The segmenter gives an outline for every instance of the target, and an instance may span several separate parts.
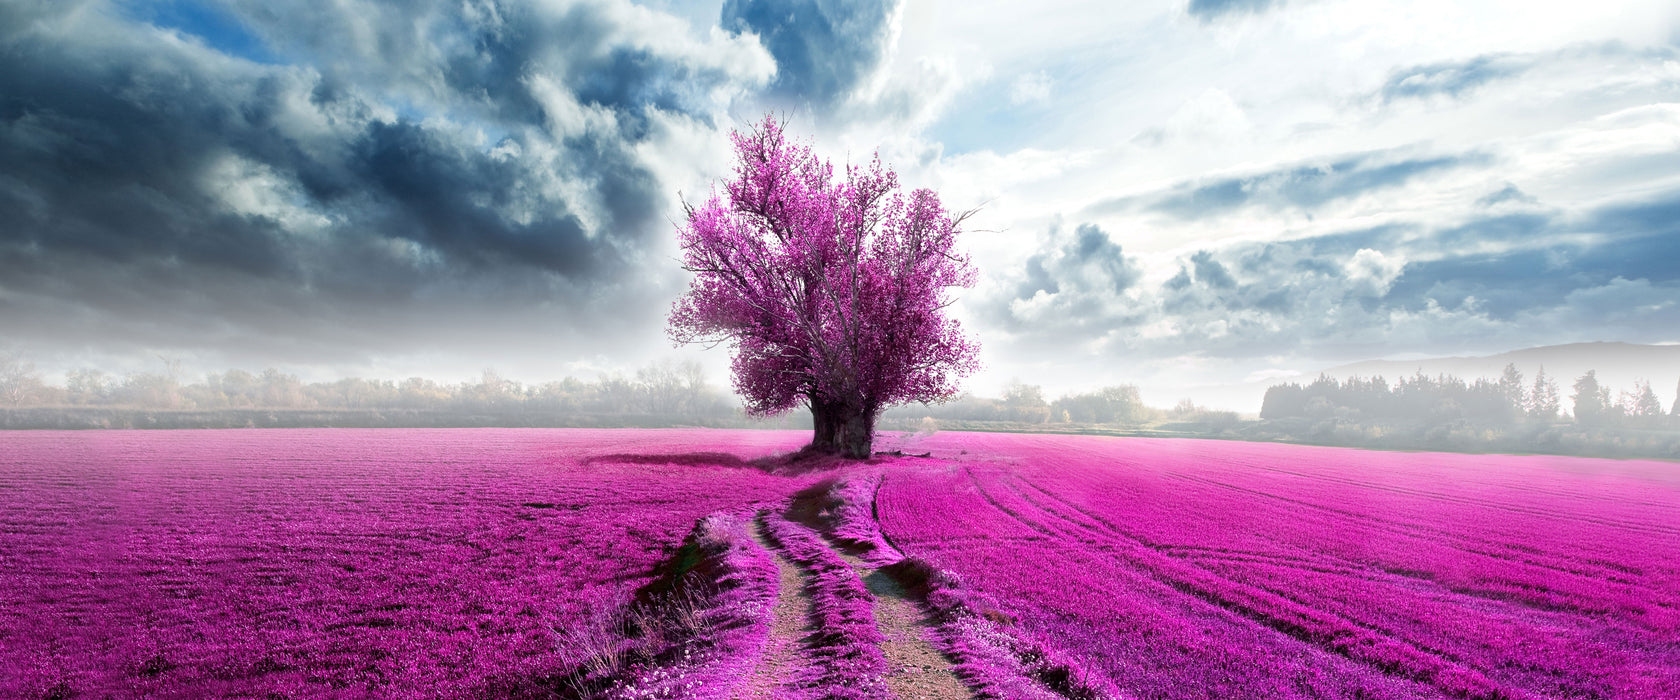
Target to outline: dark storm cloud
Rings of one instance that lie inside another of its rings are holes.
[[[1024,299],[1030,299],[1041,290],[1052,295],[1060,292],[1061,286],[1045,266],[1045,255],[1041,253],[1029,257],[1025,266],[1025,279],[1018,287],[1015,298]]]
[[[1408,223],[1391,223],[1372,227],[1290,240],[1276,245],[1300,249],[1308,254],[1307,261],[1351,256],[1361,249],[1388,250],[1398,249],[1402,242],[1422,231],[1419,226]],[[1246,264],[1258,266],[1270,262],[1266,256],[1262,255],[1257,257],[1244,259]],[[1272,249],[1264,246],[1261,251]]]
[[[1507,183],[1504,187],[1477,200],[1477,205],[1483,207],[1490,207],[1509,202],[1524,204],[1538,204],[1538,199],[1524,192],[1513,184]]]
[[[1653,236],[1673,238],[1680,235],[1680,196],[1672,196],[1633,203],[1607,206],[1594,211],[1583,225],[1586,230],[1614,235],[1620,237],[1629,236],[1637,238],[1645,238]]]
[[[1327,163],[1307,163],[1250,175],[1186,182],[1156,194],[1110,200],[1093,206],[1089,212],[1097,214],[1126,211],[1138,208],[1169,215],[1184,221],[1222,216],[1245,208],[1257,206],[1277,210],[1292,208],[1310,212],[1327,204],[1368,193],[1401,186],[1417,178],[1453,169],[1488,162],[1486,157],[1475,154],[1420,158],[1395,158],[1390,154],[1366,153],[1349,156]]]
[[[1245,177],[1224,179],[1179,189],[1152,205],[1151,209],[1185,219],[1192,219],[1220,215],[1245,206],[1260,205],[1274,208],[1293,207],[1310,210],[1334,201],[1357,196],[1367,192],[1401,186],[1415,177],[1464,165],[1467,157],[1447,157],[1381,162],[1370,156],[1357,156],[1320,166],[1305,166]]]
[[[532,317],[558,324],[655,316],[642,261],[665,226],[669,192],[639,151],[658,135],[660,118],[711,126],[723,108],[709,94],[761,84],[762,72],[731,63],[740,46],[660,43],[610,8],[584,4],[556,13],[518,3],[306,3],[233,5],[221,15],[291,65],[257,63],[221,51],[230,31],[205,22],[173,21],[157,27],[102,3],[25,3],[0,6],[0,208],[10,219],[0,230],[0,326],[29,329],[42,342],[116,342],[183,347],[206,344],[327,348],[349,353],[404,347],[420,334],[455,323],[485,331],[554,335],[563,328],[533,328]]]
[[[1029,299],[1040,291],[1055,294],[1061,292],[1064,280],[1074,289],[1088,288],[1114,294],[1122,293],[1136,282],[1140,275],[1136,262],[1126,256],[1121,247],[1111,240],[1107,232],[1092,224],[1080,224],[1071,237],[1063,242],[1059,225],[1053,228],[1050,237],[1051,244],[1028,257],[1026,265],[1026,279],[1017,289],[1017,298]]]
[[[401,120],[394,123],[372,122],[352,144],[346,168],[359,185],[355,190],[372,200],[361,213],[392,237],[407,239],[461,263],[498,267],[531,266],[569,276],[584,275],[608,264],[611,253],[603,248],[604,239],[591,240],[581,223],[559,206],[530,222],[507,219],[502,213],[515,204],[530,173],[514,159],[496,159],[416,124]],[[646,203],[654,198],[653,192],[632,192],[624,204]],[[643,183],[611,182],[613,191]],[[641,232],[632,226],[625,235]],[[629,209],[615,215],[631,214]]]
[[[1156,285],[1133,284],[1124,295],[1087,283],[1034,255],[1016,274],[1015,295],[986,299],[982,307],[1002,329],[1028,332],[1018,341],[1048,350],[1079,342],[1106,340],[1108,351],[1141,357],[1201,356],[1246,358],[1303,353],[1366,355],[1391,352],[1396,340],[1485,343],[1494,336],[1511,345],[1613,337],[1660,342],[1680,318],[1680,222],[1680,191],[1650,200],[1607,206],[1570,216],[1551,210],[1486,211],[1450,227],[1403,223],[1293,240],[1242,243],[1187,253],[1175,261],[1177,272]],[[1519,196],[1501,199],[1527,205]]]
[[[1580,316],[1584,310],[1575,308],[1575,299],[1635,282],[1666,297],[1654,305],[1650,299],[1617,310],[1624,315],[1650,314],[1645,332],[1658,332],[1672,325],[1659,319],[1674,316],[1675,307],[1680,306],[1680,271],[1670,262],[1680,257],[1680,240],[1670,234],[1645,234],[1587,244],[1561,244],[1541,249],[1522,249],[1496,253],[1473,254],[1412,263],[1384,300],[1391,307],[1419,313],[1435,306],[1451,310],[1471,310],[1493,321],[1517,323],[1548,310],[1563,312],[1584,323],[1582,327],[1593,331],[1598,322]]]
[[[1069,232],[1059,223],[1051,227],[1041,246],[1027,258],[1018,279],[1011,283],[1008,297],[993,299],[987,306],[991,318],[1014,330],[1024,330],[1040,324],[1035,318],[1041,315],[1057,318],[1056,323],[1080,323],[1080,319],[1103,320],[1111,314],[1110,302],[1135,286],[1143,274],[1136,259],[1128,254],[1099,226],[1082,223]],[[1031,305],[1050,304],[1027,314],[1015,314],[1010,308],[1019,302]]]
[[[1210,252],[1204,250],[1192,255],[1191,261],[1194,268],[1194,279],[1216,289],[1229,289],[1236,286],[1235,280],[1221,263],[1214,259]]]
[[[890,20],[898,13],[899,0],[725,0],[721,13],[721,25],[729,31],[754,33],[775,59],[778,73],[770,90],[777,95],[823,108],[840,101],[881,64],[892,30]]]
[[[1113,292],[1122,293],[1136,282],[1140,274],[1135,263],[1127,259],[1120,245],[1113,242],[1105,231],[1093,224],[1081,224],[1075,231],[1075,240],[1066,248],[1062,257],[1064,269],[1079,267],[1095,270],[1096,279],[1106,281]]]
[[[1550,70],[1573,63],[1587,61],[1599,64],[1629,60],[1641,63],[1671,59],[1677,54],[1672,48],[1656,48],[1636,49],[1620,42],[1604,42],[1572,45],[1552,51],[1520,54],[1506,53],[1488,54],[1461,60],[1439,62],[1402,67],[1392,72],[1377,94],[1383,102],[1436,97],[1462,98],[1487,85],[1514,80],[1536,70]]]
[[[581,3],[560,9],[522,2],[415,0],[403,3],[335,2],[328,0],[297,0],[279,7],[271,3],[233,0],[239,14],[282,51],[309,57],[312,66],[331,78],[383,85],[416,102],[437,101],[442,109],[479,114],[500,123],[542,126],[555,116],[547,112],[532,78],[546,78],[564,87],[583,105],[609,108],[620,118],[621,137],[644,138],[651,110],[680,114],[710,123],[713,111],[711,90],[740,78],[718,62],[634,43],[640,39],[622,25],[626,20],[602,4]]]
[[[146,62],[119,47],[87,59],[32,36],[8,38],[4,48],[5,71],[0,71],[0,190],[24,220],[0,229],[0,242],[38,249],[39,254],[74,253],[119,263],[140,256],[180,257],[184,262],[234,268],[265,275],[283,274],[287,269],[273,222],[248,218],[216,206],[203,181],[217,156],[235,150],[286,158],[296,153],[261,127],[274,107],[273,81],[286,78],[254,70],[218,75],[200,71],[186,55],[153,56]]]
[[[1644,280],[1661,287],[1680,286],[1680,268],[1671,263],[1680,256],[1680,197],[1680,193],[1639,203],[1610,205],[1570,219],[1555,213],[1527,212],[1476,217],[1464,223],[1435,229],[1422,236],[1406,235],[1421,228],[1391,228],[1378,235],[1365,231],[1268,244],[1261,249],[1294,248],[1309,254],[1297,264],[1346,256],[1360,248],[1409,252],[1413,258],[1382,299],[1384,306],[1418,313],[1433,304],[1457,310],[1467,303],[1491,319],[1508,322],[1540,309],[1566,304],[1569,296],[1585,288],[1603,287],[1616,279]],[[1496,247],[1496,252],[1475,252],[1479,245]]]
[[[56,3],[49,0],[16,0],[18,1],[0,4],[0,36],[10,36],[29,27],[33,22],[59,15],[75,7],[77,3],[69,2]]]
[[[1258,14],[1276,6],[1284,4],[1283,0],[1190,0],[1187,10],[1189,14],[1205,22],[1227,16],[1246,14]]]
[[[1519,76],[1533,66],[1533,59],[1500,54],[1481,56],[1458,62],[1446,62],[1414,66],[1398,70],[1385,82],[1380,92],[1384,100],[1389,101],[1406,98],[1418,98],[1440,95],[1458,97],[1487,83]]]
[[[1577,217],[1532,212],[1480,217],[1460,225],[1441,229],[1427,239],[1429,247],[1441,250],[1473,250],[1473,244],[1501,244],[1502,251],[1447,255],[1411,263],[1384,300],[1398,308],[1421,310],[1432,301],[1456,309],[1471,299],[1480,311],[1497,320],[1515,319],[1538,308],[1559,305],[1583,288],[1603,287],[1616,279],[1643,280],[1660,287],[1680,287],[1680,267],[1672,263],[1680,258],[1680,192],[1650,200],[1605,206]]]

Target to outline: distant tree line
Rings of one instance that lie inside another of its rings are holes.
[[[1015,382],[1006,387],[1003,397],[985,397],[966,392],[943,404],[915,404],[890,410],[887,415],[903,417],[927,417],[947,421],[996,422],[1039,424],[1054,422],[1125,423],[1141,421],[1149,410],[1141,402],[1137,388],[1133,386],[1117,386],[1104,388],[1088,394],[1070,395],[1048,402],[1040,386]]]
[[[253,409],[306,410],[400,410],[473,413],[543,412],[548,413],[729,416],[737,411],[737,403],[724,391],[708,383],[701,367],[694,363],[663,363],[641,368],[632,377],[610,375],[591,382],[572,377],[539,384],[524,384],[486,369],[476,381],[445,383],[418,377],[396,380],[349,378],[328,382],[304,382],[296,375],[271,368],[258,373],[234,369],[190,381],[183,377],[176,362],[166,362],[164,371],[113,376],[97,369],[83,368],[68,371],[63,387],[47,384],[30,364],[12,354],[0,355],[0,407],[117,408],[189,411]]]
[[[1467,381],[1453,376],[1416,374],[1391,384],[1381,377],[1338,380],[1324,376],[1306,384],[1286,383],[1267,389],[1259,421],[1243,421],[1234,412],[1209,410],[1186,400],[1166,409],[1144,405],[1137,386],[1123,384],[1047,398],[1041,386],[1014,382],[997,398],[964,393],[945,403],[901,405],[881,415],[881,430],[1007,430],[1279,440],[1380,448],[1514,451],[1588,455],[1680,457],[1680,387],[1674,405],[1665,411],[1648,381],[1618,392],[1600,383],[1595,371],[1578,376],[1565,391],[1542,369],[1530,382],[1512,365],[1499,378]],[[437,427],[460,426],[557,427],[649,427],[689,425],[810,429],[809,416],[791,415],[769,420],[748,420],[734,395],[708,381],[699,365],[664,363],[645,367],[631,374],[526,384],[487,370],[474,380],[447,383],[416,377],[401,380],[349,379],[313,383],[274,368],[255,373],[235,369],[186,380],[177,363],[165,362],[161,371],[114,376],[93,368],[70,371],[61,386],[47,383],[29,362],[0,350],[0,427]]]
[[[309,383],[274,367],[257,373],[235,369],[188,379],[177,362],[165,360],[160,371],[115,375],[91,367],[70,370],[62,386],[46,383],[32,365],[14,353],[0,352],[0,408],[70,413],[93,410],[186,413],[269,411],[312,412],[400,411],[445,414],[702,417],[709,424],[732,424],[743,417],[739,401],[724,388],[710,384],[699,364],[665,362],[641,368],[631,376],[609,375],[590,382],[573,377],[528,385],[486,369],[476,380],[450,384],[416,376],[399,380],[351,378]],[[997,398],[965,393],[947,402],[899,406],[882,416],[895,426],[920,429],[924,420],[984,429],[987,424],[1133,427],[1161,423],[1232,425],[1239,421],[1234,412],[1208,410],[1186,400],[1167,410],[1144,405],[1137,385],[1119,385],[1047,399],[1041,386],[1014,382]],[[156,425],[218,425],[243,423],[190,415]],[[773,427],[804,428],[808,419],[792,416],[764,423]],[[55,421],[34,420],[25,425],[53,425]],[[416,424],[414,420],[394,419],[396,424]],[[291,425],[283,420],[269,425]]]
[[[1127,384],[1104,387],[1093,391],[1069,393],[1054,399],[1046,399],[1041,386],[1014,382],[1006,387],[1002,397],[985,397],[966,393],[944,404],[915,404],[888,410],[887,417],[901,420],[925,417],[948,422],[1003,423],[1034,425],[1082,425],[1135,426],[1165,422],[1204,424],[1235,424],[1239,419],[1235,412],[1209,410],[1185,399],[1169,410],[1144,405],[1138,386]]]
[[[291,411],[409,411],[464,414],[552,414],[737,418],[742,415],[738,400],[724,388],[711,384],[697,363],[660,363],[641,368],[631,376],[609,375],[590,382],[573,377],[528,385],[486,369],[476,380],[450,384],[419,377],[396,380],[349,378],[326,382],[305,382],[297,376],[272,367],[257,373],[236,369],[187,379],[177,362],[165,360],[161,371],[114,375],[92,367],[69,370],[62,386],[47,384],[33,366],[14,353],[0,352],[0,408],[82,410],[99,409],[186,412],[270,410]],[[1240,422],[1236,413],[1206,409],[1186,399],[1168,410],[1144,405],[1138,386],[1123,384],[1047,399],[1041,386],[1013,381],[999,398],[965,393],[947,402],[899,406],[882,416],[897,426],[914,425],[926,418],[944,422],[949,426],[995,424],[1132,427],[1166,422],[1190,426],[1228,426]],[[770,421],[775,427],[806,427],[799,417]]]
[[[1680,386],[1674,406],[1666,413],[1648,381],[1637,382],[1633,389],[1615,393],[1598,382],[1595,371],[1589,370],[1572,384],[1572,414],[1564,415],[1559,388],[1541,367],[1531,384],[1514,365],[1507,365],[1500,379],[1465,380],[1448,375],[1428,376],[1420,372],[1391,386],[1383,377],[1336,379],[1323,375],[1309,384],[1285,383],[1267,389],[1260,417],[1267,420],[1308,419],[1350,424],[1385,425],[1432,425],[1506,428],[1522,423],[1550,424],[1569,419],[1581,427],[1647,429],[1680,427]]]

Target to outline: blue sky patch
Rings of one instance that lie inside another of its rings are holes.
[[[264,64],[277,64],[281,62],[278,56],[231,12],[212,3],[193,0],[158,0],[150,2],[133,2],[126,8],[135,18],[161,28],[175,30],[201,39],[208,46],[225,54]]]

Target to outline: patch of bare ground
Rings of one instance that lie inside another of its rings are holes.
[[[760,661],[749,677],[736,687],[731,700],[774,700],[781,686],[796,677],[799,669],[806,662],[800,652],[803,640],[814,631],[811,621],[814,617],[813,601],[805,591],[805,575],[800,568],[780,554],[763,532],[764,525],[756,520],[752,531],[755,541],[773,554],[779,571],[778,591],[770,634]]]
[[[875,597],[874,614],[878,630],[883,637],[882,650],[890,668],[886,680],[889,688],[899,700],[944,700],[971,699],[975,697],[969,688],[953,674],[951,660],[933,646],[929,639],[933,625],[924,611],[901,586],[884,572],[870,566],[861,559],[837,549],[838,553],[859,575]]]

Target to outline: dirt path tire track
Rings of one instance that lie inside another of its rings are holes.
[[[861,559],[836,549],[837,553],[857,572],[875,598],[874,611],[878,629],[883,637],[882,650],[890,669],[886,681],[891,692],[901,700],[969,700],[975,697],[972,692],[953,672],[952,661],[931,644],[932,624],[927,613],[913,601],[901,586],[884,572],[871,567]]]
[[[883,639],[880,647],[889,669],[885,680],[892,695],[900,700],[971,700],[976,696],[953,672],[951,660],[931,644],[934,626],[926,611],[890,576],[825,540],[824,544],[845,562],[874,596],[873,611],[877,628]],[[812,575],[786,556],[768,533],[762,519],[757,519],[752,529],[753,539],[774,556],[779,573],[778,590],[769,635],[756,668],[733,689],[730,700],[773,700],[785,694],[788,685],[805,674],[811,661],[804,652],[809,641],[818,630],[812,621],[817,619],[814,600],[806,589]]]
[[[770,632],[760,661],[750,676],[737,685],[731,696],[732,700],[773,700],[779,696],[783,685],[799,676],[799,670],[808,662],[800,652],[805,639],[813,633],[813,601],[805,591],[806,576],[798,566],[784,557],[764,533],[764,525],[756,519],[752,529],[753,539],[774,556],[779,572],[779,583]]]
[[[846,497],[830,490],[795,496],[784,516],[812,528],[824,546],[836,555],[861,581],[873,597],[872,612],[876,629],[882,639],[879,647],[887,665],[886,684],[890,694],[900,700],[970,700],[976,697],[973,692],[954,672],[954,660],[933,645],[938,622],[903,586],[886,572],[853,553],[852,546],[834,537],[832,514],[819,515],[826,508],[845,507]],[[896,548],[881,529],[876,505],[880,484],[878,480],[867,496],[867,516],[878,539],[871,547],[884,547],[896,553]],[[863,514],[853,511],[855,517]]]

